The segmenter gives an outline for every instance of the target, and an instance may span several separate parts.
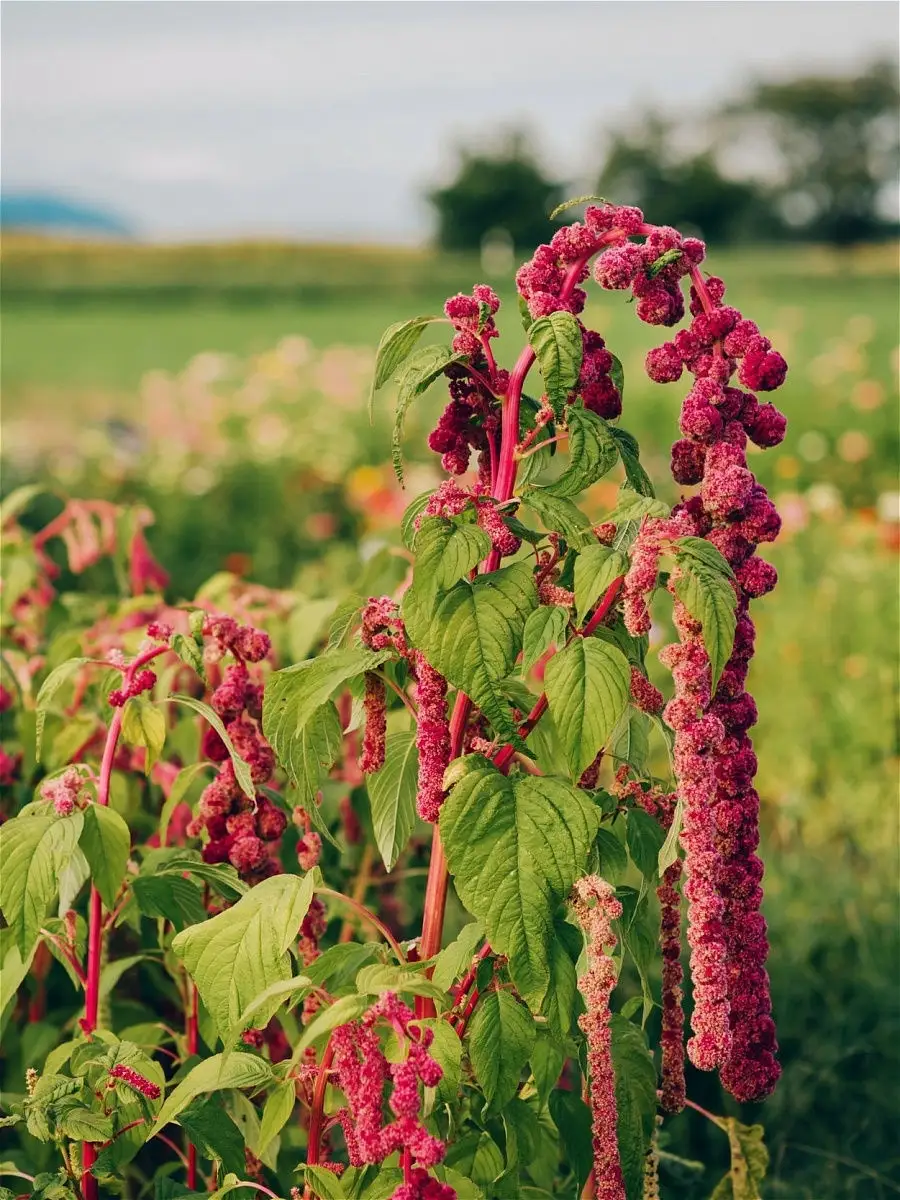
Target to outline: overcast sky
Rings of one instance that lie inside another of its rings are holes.
[[[420,193],[446,173],[455,147],[503,126],[527,126],[552,169],[582,186],[599,159],[603,133],[649,103],[696,111],[730,97],[751,79],[817,69],[842,70],[896,52],[898,19],[894,0],[742,2],[544,2],[457,0],[282,2],[142,2],[5,0],[2,6],[2,189],[49,191],[112,209],[148,237],[284,234],[313,238],[416,240],[428,231],[429,215]]]

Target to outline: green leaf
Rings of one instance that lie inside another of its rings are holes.
[[[31,812],[6,821],[0,829],[0,907],[9,926],[15,930],[16,942],[23,957],[29,956],[58,888],[58,880],[76,849],[84,821],[83,813],[77,811],[69,817],[58,819],[54,816]]]
[[[169,823],[176,808],[186,797],[194,780],[205,770],[215,766],[212,762],[200,761],[183,768],[174,779],[160,814],[159,829],[159,841],[161,846],[166,846]]]
[[[530,614],[524,627],[521,672],[524,677],[535,665],[551,646],[564,644],[568,618],[568,611],[556,605],[541,605]]]
[[[764,1128],[758,1124],[747,1126],[732,1118],[719,1118],[716,1122],[728,1134],[731,1156],[731,1163],[729,1171],[716,1187],[710,1200],[762,1200],[761,1184],[766,1174],[769,1162],[769,1153],[764,1144]]]
[[[416,820],[416,801],[418,770],[418,758],[415,735],[411,733],[393,733],[386,738],[384,766],[376,773],[368,776],[367,781],[376,843],[387,871],[391,871],[406,846]]]
[[[410,552],[414,551],[418,533],[415,522],[429,502],[433,494],[433,489],[421,494],[411,501],[405,510],[401,519],[400,530],[403,544]]]
[[[106,806],[92,803],[83,812],[83,828],[79,841],[80,847],[89,865],[93,882],[100,894],[102,902],[107,909],[113,909],[117,895],[123,881],[130,852],[131,838],[128,826],[118,812]]]
[[[659,852],[657,868],[661,877],[668,867],[674,863],[678,857],[679,836],[681,831],[683,818],[683,799],[680,794],[677,799],[672,821],[663,844]]]
[[[615,1087],[618,1117],[618,1138],[620,1161],[625,1182],[627,1200],[641,1200],[643,1193],[643,1179],[644,1161],[654,1126],[656,1113],[656,1072],[643,1031],[622,1016],[614,1015],[610,1021],[612,1044],[612,1056],[616,1079]]]
[[[376,956],[378,949],[375,943],[338,943],[322,952],[316,960],[304,968],[304,972],[314,986],[324,986],[334,994],[354,980],[360,968]]]
[[[98,1143],[109,1140],[114,1134],[113,1119],[84,1107],[74,1107],[66,1110],[58,1123],[58,1130],[67,1137],[75,1141]]]
[[[201,715],[213,728],[228,750],[238,784],[243,792],[253,802],[256,792],[247,763],[237,753],[221,719],[210,706],[188,695],[174,693],[166,698],[166,702],[182,704]]]
[[[35,731],[36,745],[36,756],[40,760],[43,734],[46,719],[52,700],[64,684],[82,667],[95,660],[84,657],[75,657],[64,662],[51,671],[41,686],[35,701],[36,721]]]
[[[607,546],[596,544],[585,547],[575,559],[574,576],[577,619],[582,624],[595,603],[606,591],[615,580],[625,575],[629,568],[629,561],[626,555]]]
[[[422,521],[416,543],[415,585],[423,597],[433,598],[437,593],[448,590],[459,580],[467,576],[490,551],[491,543],[487,534],[476,524],[459,524],[441,517],[428,517]]]
[[[311,900],[316,879],[312,871],[302,878],[288,875],[275,876],[259,883],[232,907],[209,920],[184,930],[173,939],[172,948],[195,981],[202,1000],[222,1037],[234,1028],[244,1010],[270,985],[292,979],[291,960],[287,950],[296,937]],[[255,1019],[263,1026],[279,1007],[281,997],[272,997]]]
[[[243,1052],[234,1052],[226,1058],[220,1053],[202,1061],[187,1074],[167,1097],[148,1136],[148,1140],[156,1135],[169,1123],[175,1120],[197,1096],[221,1091],[229,1088],[244,1089],[256,1089],[267,1085],[272,1079],[271,1066],[258,1056]]]
[[[643,495],[651,497],[655,495],[652,483],[640,462],[639,455],[639,447],[636,439],[628,431],[616,426],[609,426],[610,432],[617,444],[625,472],[627,482],[632,489]],[[618,360],[614,358],[613,368],[610,374],[620,391],[624,390],[624,374],[616,371]],[[622,364],[618,364],[620,372]]]
[[[595,202],[599,202],[604,204],[609,202],[604,197],[597,195],[591,194],[589,195],[583,195],[571,198],[557,205],[549,215],[549,220],[553,221],[564,212],[573,207]]]
[[[550,495],[543,490],[532,486],[523,491],[523,501],[537,513],[547,530],[560,533],[573,548],[579,549],[596,544],[596,538],[592,530],[592,521],[568,499]]]
[[[504,1161],[502,1153],[496,1143],[486,1131],[468,1133],[449,1145],[443,1166],[472,1182],[478,1187],[488,1187],[504,1170]],[[465,1192],[460,1192],[458,1200],[470,1200],[470,1196]],[[473,1192],[471,1200],[475,1200]]]
[[[288,773],[298,790],[300,802],[311,814],[318,811],[316,796],[325,777],[341,751],[343,734],[337,709],[332,701],[328,701],[312,713],[311,717],[289,741],[279,755],[279,760]],[[334,845],[334,839],[324,822],[320,823]]]
[[[179,659],[194,671],[202,681],[206,682],[206,674],[202,648],[193,637],[189,637],[179,632],[175,632],[171,637],[169,642],[171,650],[177,655]]]
[[[614,883],[624,877],[628,868],[627,854],[623,845],[611,830],[605,828],[601,828],[595,840],[595,847],[599,855],[600,874],[609,882]]]
[[[391,447],[392,464],[399,483],[403,486],[402,435],[406,413],[414,400],[425,392],[443,373],[446,367],[452,363],[463,361],[465,357],[444,346],[428,346],[417,351],[404,367],[398,380],[398,393]]]
[[[260,1151],[263,1155],[271,1143],[279,1134],[292,1115],[296,1101],[296,1086],[293,1079],[287,1079],[274,1087],[267,1098],[262,1115],[258,1143]]]
[[[440,1002],[446,1002],[447,997],[444,990],[420,972],[408,971],[389,964],[375,963],[361,968],[356,978],[356,988],[361,995],[379,995],[389,991],[411,995],[427,996]]]
[[[604,420],[590,411],[580,408],[570,408],[567,415],[567,422],[569,433],[569,460],[567,468],[559,478],[543,487],[543,491],[556,497],[573,498],[602,478],[618,461],[619,456],[617,447]]]
[[[298,993],[309,989],[311,982],[307,976],[297,976],[292,978],[276,982],[266,987],[250,1001],[223,1039],[227,1050],[237,1039],[243,1030],[261,1027],[272,1018],[284,1002]],[[259,1013],[266,1013],[265,1020],[259,1017]]]
[[[629,521],[638,521],[646,517],[655,518],[663,518],[668,517],[671,510],[669,505],[663,501],[637,493],[630,488],[623,488],[618,495],[616,506],[609,519],[617,524]]]
[[[484,930],[480,922],[474,921],[464,926],[454,941],[447,945],[437,957],[432,973],[432,980],[447,993],[455,981],[469,968],[479,944],[484,938]]]
[[[577,321],[571,313],[558,311],[533,322],[527,331],[528,339],[535,352],[549,402],[559,417],[567,400],[577,384],[581,367],[583,350],[581,330]]]
[[[375,393],[389,380],[400,365],[409,357],[422,335],[426,326],[440,318],[419,316],[390,325],[382,336],[377,349],[373,379],[369,399],[369,411],[371,420],[373,410]]]
[[[352,631],[359,623],[359,615],[361,607],[366,603],[363,596],[354,592],[339,603],[334,611],[328,626],[328,636],[326,646],[326,653],[336,649],[345,648],[349,641]]]
[[[458,1034],[447,1021],[438,1017],[420,1022],[432,1030],[433,1040],[429,1049],[430,1054],[439,1064],[443,1072],[442,1078],[436,1089],[426,1089],[426,1095],[429,1104],[434,1104],[438,1106],[455,1105],[458,1098],[461,1073],[462,1045]],[[430,1110],[426,1108],[425,1116],[429,1115]]]
[[[312,761],[326,759],[334,738],[334,719],[328,714],[319,713],[335,691],[349,679],[375,669],[390,657],[390,651],[373,651],[360,647],[328,651],[317,659],[305,661],[273,673],[266,684],[263,707],[263,732],[281,762],[297,782],[308,780]],[[322,724],[308,746],[301,741],[301,734],[317,713]]]
[[[244,1139],[238,1127],[220,1104],[209,1098],[197,1100],[179,1114],[179,1123],[189,1139],[205,1157],[217,1160],[221,1165],[223,1172],[244,1172],[246,1163],[244,1152]]]
[[[169,920],[178,931],[202,923],[206,915],[202,890],[197,884],[177,873],[162,872],[156,875],[137,875],[130,883],[138,907],[142,914],[151,918]]]
[[[647,715],[631,706],[627,711],[610,748],[610,755],[617,763],[627,763],[639,774],[645,773],[649,756],[649,731],[650,723]]]
[[[728,578],[734,578],[733,570],[718,548],[705,538],[687,536],[676,539],[675,544],[675,559],[681,565],[687,565],[688,569],[693,565],[700,564],[705,567]]]
[[[575,964],[566,942],[577,939],[575,954],[576,960],[581,948],[581,940],[574,928],[564,922],[557,921],[554,926],[555,932],[550,951],[550,984],[541,1009],[552,1032],[563,1040],[570,1031],[577,987]]]
[[[295,1048],[289,1066],[289,1070],[293,1069],[302,1058],[305,1049],[330,1032],[339,1025],[358,1019],[370,1006],[370,1000],[366,995],[351,994],[339,998],[326,1007],[319,1010],[311,1021],[305,1026],[304,1031]]]
[[[490,1107],[496,1110],[503,1108],[516,1093],[524,1066],[528,1060],[536,1037],[535,1023],[530,1013],[506,991],[493,991],[480,999],[470,1026],[468,1040],[469,1055],[476,1078]]]
[[[177,873],[188,872],[212,886],[221,895],[228,901],[237,900],[249,890],[248,885],[243,882],[234,867],[226,863],[211,864],[203,861],[198,852],[175,848],[173,853],[171,849],[168,856],[160,860],[158,868],[154,873]]]
[[[630,693],[630,669],[627,658],[615,647],[599,639],[576,637],[571,643],[551,659],[547,665],[544,683],[550,711],[561,734],[566,754],[573,776],[577,779],[606,743],[628,704]]]
[[[664,252],[645,268],[645,273],[649,279],[653,279],[666,267],[679,260],[682,256],[682,250],[673,248]]]
[[[553,912],[584,870],[587,856],[597,832],[598,813],[585,794],[562,781],[545,777],[520,776],[510,780],[483,758],[472,756],[464,760],[466,773],[452,789],[440,811],[440,830],[460,901],[484,924],[486,936],[495,952],[509,956],[512,977],[520,993],[535,1010],[540,1006],[550,981],[550,946],[553,936]]]
[[[115,959],[105,964],[102,969],[99,984],[99,995],[101,1000],[111,995],[118,981],[129,969],[146,960],[146,955],[138,954]]]
[[[658,878],[658,866],[659,854],[665,839],[665,833],[657,821],[650,815],[639,808],[633,808],[627,813],[626,842],[631,859],[649,883],[655,883]]]
[[[47,491],[46,486],[39,484],[27,484],[19,487],[10,492],[0,503],[0,528],[4,527],[10,521],[26,509],[34,498]]]
[[[466,692],[491,722],[496,732],[515,744],[522,747],[500,682],[512,671],[522,645],[522,636],[526,619],[538,603],[531,567],[527,562],[518,562],[492,573],[477,577],[472,583],[462,580],[440,599],[428,625],[422,648],[430,664],[456,687]]]
[[[681,576],[674,583],[676,595],[692,617],[701,624],[704,644],[710,661],[713,693],[716,689],[723,670],[732,654],[737,619],[736,614],[737,599],[733,586],[723,575],[698,564],[689,568],[683,563]]]
[[[541,1104],[546,1104],[550,1095],[556,1088],[566,1060],[566,1054],[546,1028],[538,1029],[538,1035],[530,1057],[533,1078]]]
[[[312,1190],[312,1194],[320,1200],[347,1200],[347,1194],[338,1175],[324,1167],[306,1164],[303,1168],[306,1179]]]
[[[560,1089],[552,1092],[549,1098],[550,1113],[558,1129],[568,1161],[577,1181],[576,1193],[579,1197],[593,1166],[591,1110],[578,1094]]]

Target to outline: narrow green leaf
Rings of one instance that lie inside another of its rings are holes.
[[[571,198],[557,205],[549,215],[549,220],[553,221],[564,212],[576,206],[598,202],[603,204],[608,203],[604,197],[597,195],[592,194],[588,195],[583,195]]]
[[[166,702],[182,704],[201,715],[213,728],[228,749],[237,781],[243,792],[252,802],[255,798],[255,790],[248,765],[237,753],[221,719],[210,706],[188,695],[174,693],[166,698]]]
[[[47,714],[54,698],[58,692],[72,677],[79,669],[94,660],[84,657],[75,657],[64,662],[51,671],[41,686],[35,701],[36,723],[35,729],[36,747],[36,756],[40,760],[43,734]]]
[[[630,856],[640,872],[649,882],[655,884],[658,878],[658,865],[659,855],[665,839],[665,833],[657,821],[650,815],[639,808],[633,808],[628,812],[626,830],[626,842]]]
[[[529,342],[534,350],[544,383],[547,396],[558,417],[578,381],[583,353],[581,330],[577,321],[571,313],[558,311],[533,322],[527,332]]]
[[[640,1200],[643,1195],[643,1179],[644,1161],[654,1126],[656,1113],[656,1072],[643,1031],[622,1016],[614,1015],[610,1021],[618,1119],[618,1137],[620,1160],[625,1183],[627,1200]]]
[[[437,957],[432,973],[432,980],[447,993],[455,981],[469,968],[479,944],[484,938],[484,930],[480,922],[474,921],[465,925],[455,939],[443,949]]]
[[[573,777],[578,778],[606,743],[628,704],[630,692],[630,669],[627,659],[616,647],[598,639],[578,637],[551,659],[545,671],[545,688],[550,711],[560,732]]]
[[[725,576],[698,563],[690,567],[684,562],[681,567],[681,577],[675,580],[675,593],[690,615],[701,624],[704,644],[710,661],[713,693],[732,653],[737,619],[736,614],[737,599],[733,585]]]
[[[550,981],[550,946],[553,936],[553,912],[582,872],[598,828],[598,811],[583,792],[562,781],[545,777],[520,776],[510,780],[484,759],[474,755],[464,760],[465,773],[452,789],[440,812],[440,829],[457,892],[468,910],[482,921],[493,951],[509,956],[512,977],[520,993],[535,1010],[540,1006]]]
[[[173,940],[172,949],[182,961],[196,984],[202,1000],[222,1037],[234,1028],[246,1008],[268,987],[292,978],[291,959],[286,950],[296,937],[311,900],[315,884],[315,872],[302,877],[286,875],[276,876],[260,882],[232,907],[209,920],[182,931]],[[274,995],[254,1017],[263,1026],[279,1007],[282,998]]]
[[[227,1051],[235,1042],[245,1029],[258,1028],[269,1021],[275,1014],[284,1002],[309,989],[311,982],[307,976],[297,976],[292,978],[275,982],[266,987],[250,1001],[223,1039]],[[260,1016],[261,1012],[267,1014],[264,1022]]]
[[[407,411],[414,400],[425,393],[451,363],[463,361],[465,357],[444,346],[429,346],[418,350],[405,365],[398,380],[398,393],[391,447],[392,464],[399,483],[403,486],[402,443],[403,427]]]
[[[204,770],[212,768],[216,764],[206,761],[199,761],[183,768],[174,779],[160,814],[159,829],[159,841],[161,846],[165,846],[167,841],[168,829],[174,811],[187,795],[193,782]]]
[[[468,1039],[469,1055],[476,1078],[490,1107],[498,1111],[515,1095],[524,1067],[530,1055],[536,1036],[535,1024],[530,1012],[506,991],[495,991],[480,999],[470,1026]]]
[[[418,772],[418,757],[415,734],[411,733],[389,734],[386,740],[384,765],[378,772],[368,777],[367,781],[376,843],[387,871],[391,871],[406,846],[416,820],[416,799]]]
[[[10,521],[21,513],[30,505],[31,501],[48,490],[43,484],[27,484],[19,487],[10,492],[0,503],[0,528],[4,527]]]
[[[719,1118],[716,1123],[728,1134],[731,1157],[730,1170],[716,1187],[710,1200],[762,1200],[761,1184],[767,1172],[770,1154],[764,1144],[764,1128],[759,1124],[745,1126],[734,1118]]]
[[[557,497],[573,498],[594,484],[612,469],[619,457],[617,446],[604,419],[587,410],[573,407],[569,409],[566,417],[569,433],[568,466],[559,478],[543,487],[544,492]]]
[[[0,829],[0,907],[9,926],[15,930],[16,942],[23,957],[29,956],[39,935],[39,931],[58,889],[58,880],[76,849],[83,827],[84,815],[77,811],[70,816],[60,819],[41,813],[22,814],[5,822]]]
[[[568,1035],[571,1025],[577,987],[575,963],[581,948],[581,939],[574,927],[558,920],[554,925],[555,935],[551,945],[550,960],[550,982],[541,1011],[546,1018],[552,1033],[562,1040]],[[571,952],[574,948],[574,959]]]
[[[576,608],[579,624],[583,623],[596,602],[606,591],[615,580],[626,574],[629,568],[628,556],[605,545],[594,544],[586,547],[579,553],[575,561],[574,574]]]
[[[551,647],[564,644],[568,618],[568,611],[556,605],[541,605],[530,614],[524,627],[521,672],[524,678]]]
[[[676,561],[683,565],[687,564],[688,568],[698,563],[707,568],[728,578],[734,578],[733,570],[718,548],[705,538],[686,536],[676,539],[674,544]]]
[[[609,519],[617,524],[628,521],[638,521],[645,517],[658,518],[667,518],[671,510],[669,505],[662,501],[638,493],[629,488],[623,488],[619,494],[615,508]]]
[[[171,1122],[199,1095],[219,1092],[230,1088],[243,1089],[266,1087],[272,1077],[270,1065],[258,1056],[243,1052],[234,1052],[225,1060],[222,1054],[214,1055],[195,1066],[167,1097],[148,1136],[148,1140],[156,1135]]]
[[[79,842],[80,847],[89,865],[92,879],[106,908],[113,909],[118,891],[123,881],[130,852],[131,836],[128,826],[118,812],[106,806],[92,803],[83,812],[83,827]]]
[[[659,852],[657,868],[661,877],[668,867],[674,863],[678,857],[678,847],[683,818],[683,799],[680,794],[677,799],[672,821],[664,842]]]
[[[388,964],[374,963],[361,969],[356,978],[357,991],[361,994],[370,995],[379,995],[389,991],[411,995],[427,996],[440,1002],[446,1002],[447,996],[443,989],[420,972],[406,971]]]
[[[407,550],[414,551],[418,533],[415,522],[429,502],[433,494],[433,489],[421,494],[411,501],[405,510],[400,524],[401,539]]]
[[[293,1069],[302,1058],[304,1050],[326,1035],[339,1025],[358,1019],[372,1005],[367,995],[350,994],[339,998],[325,1008],[320,1009],[312,1020],[305,1027],[303,1033],[296,1046],[288,1068]]]
[[[386,383],[412,352],[422,335],[426,326],[438,318],[419,316],[390,325],[381,338],[377,350],[372,384],[369,397],[369,409],[370,421],[373,417],[375,393]]]
[[[287,1079],[274,1087],[267,1098],[263,1111],[258,1142],[261,1153],[265,1153],[272,1141],[277,1137],[292,1115],[296,1102],[296,1086],[293,1079]]]
[[[625,472],[627,482],[631,488],[642,495],[653,497],[655,493],[652,483],[640,462],[638,442],[628,431],[617,426],[610,426],[610,431],[617,444]],[[616,371],[617,360],[615,358],[611,375],[621,393],[624,388],[624,374]]]
[[[243,1172],[245,1167],[244,1140],[240,1130],[222,1106],[211,1098],[195,1100],[179,1114],[179,1123],[189,1139],[205,1157],[219,1161],[223,1172]]]
[[[597,543],[592,529],[592,522],[576,505],[566,498],[550,495],[542,489],[530,486],[523,493],[523,502],[535,511],[548,531],[560,533],[569,545],[577,550]]]

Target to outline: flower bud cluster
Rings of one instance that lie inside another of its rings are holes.
[[[108,695],[108,702],[113,707],[123,707],[128,700],[152,689],[156,682],[156,676],[153,671],[145,668],[135,672],[133,676],[126,675],[123,681],[123,687],[111,690]]]
[[[186,831],[195,838],[205,831],[208,839],[201,852],[206,863],[229,862],[248,882],[256,882],[278,871],[278,865],[271,857],[272,846],[279,840],[287,824],[287,815],[264,795],[257,795],[252,805],[238,783],[228,748],[211,726],[203,736],[202,751],[207,758],[220,764],[217,776],[202,792],[195,817]],[[230,617],[214,617],[207,620],[204,630],[213,641],[213,655],[230,652],[240,660],[225,669],[221,682],[211,695],[211,705],[223,723],[237,755],[248,765],[253,784],[260,787],[269,781],[275,769],[275,755],[260,731],[263,686],[253,683],[244,660],[256,663],[268,655],[270,648],[268,635],[249,626],[241,626]]]
[[[470,509],[474,510],[477,524],[489,537],[494,550],[504,557],[517,553],[522,541],[509,530],[493,500],[479,484],[473,492],[460,488],[453,480],[446,480],[438,487],[414,522],[415,529],[419,529],[424,518],[437,516],[449,519]]]
[[[337,1027],[332,1036],[336,1081],[346,1097],[347,1105],[339,1115],[351,1164],[355,1166],[381,1162],[395,1152],[409,1150],[413,1162],[426,1170],[442,1161],[446,1148],[443,1142],[429,1132],[422,1121],[419,1083],[434,1088],[442,1078],[442,1069],[428,1051],[433,1039],[433,1030],[417,1024],[414,1013],[393,993],[387,991],[358,1021]],[[389,1025],[406,1056],[400,1061],[388,1064],[376,1028],[380,1023]],[[389,1084],[390,1088],[385,1112],[385,1095]],[[428,1195],[420,1190],[412,1195]]]
[[[155,1100],[161,1096],[161,1090],[159,1086],[148,1079],[132,1068],[118,1063],[110,1069],[109,1074],[112,1087],[115,1081],[120,1081],[147,1098]]]
[[[586,1036],[593,1146],[595,1193],[598,1200],[624,1200],[625,1192],[617,1142],[617,1108],[614,1071],[611,1052],[610,1013],[610,997],[617,979],[615,964],[605,949],[615,947],[617,940],[612,929],[612,921],[622,916],[622,908],[611,885],[597,876],[587,876],[576,882],[573,889],[572,902],[575,914],[584,931],[587,948],[588,970],[577,982],[585,1003],[586,1012],[579,1018],[579,1025]]]
[[[41,786],[40,793],[43,799],[53,803],[56,814],[61,817],[66,817],[82,806],[84,797],[83,792],[85,780],[76,767],[70,766],[58,776],[44,781]]]
[[[675,229],[665,226],[653,227],[643,226],[639,232],[646,233],[646,241],[641,245],[629,242],[612,247],[599,256],[594,266],[594,278],[605,290],[631,290],[636,302],[636,313],[640,320],[652,325],[672,326],[682,319],[685,310],[680,280],[701,262],[705,255],[705,245],[696,238],[685,238]]]

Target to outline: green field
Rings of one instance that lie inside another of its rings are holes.
[[[810,248],[713,255],[708,266],[729,282],[728,300],[754,318],[790,361],[788,382],[775,398],[791,420],[786,442],[750,464],[776,498],[785,521],[783,537],[769,552],[783,579],[776,592],[758,605],[759,645],[751,682],[762,714],[755,737],[760,760],[774,997],[786,1069],[781,1089],[763,1110],[745,1115],[766,1122],[773,1159],[770,1196],[793,1200],[860,1200],[897,1194],[900,1160],[893,1131],[900,1014],[897,1001],[896,830],[897,463],[898,459],[896,249],[885,247],[842,256]],[[359,557],[391,539],[407,499],[434,482],[422,441],[442,403],[438,388],[409,416],[407,441],[413,474],[408,495],[399,492],[389,465],[391,395],[382,392],[374,428],[363,415],[374,346],[385,325],[420,312],[437,312],[447,294],[482,278],[478,264],[415,252],[292,247],[86,248],[26,244],[3,249],[4,492],[20,481],[49,478],[72,493],[147,503],[158,515],[150,540],[185,593],[225,566],[315,599],[350,586],[361,570]],[[685,384],[651,386],[641,370],[643,355],[663,337],[637,322],[623,297],[590,286],[587,323],[601,332],[626,369],[623,425],[637,435],[655,478],[662,478]],[[505,303],[498,359],[509,366],[523,340],[512,293],[501,289]],[[236,356],[212,378],[188,361],[206,351]],[[721,1102],[709,1080],[693,1077],[690,1093],[713,1108]],[[275,344],[298,335],[313,344],[302,363]],[[710,1148],[685,1134],[676,1152],[704,1159]],[[595,502],[601,512],[609,498],[599,485]]]

